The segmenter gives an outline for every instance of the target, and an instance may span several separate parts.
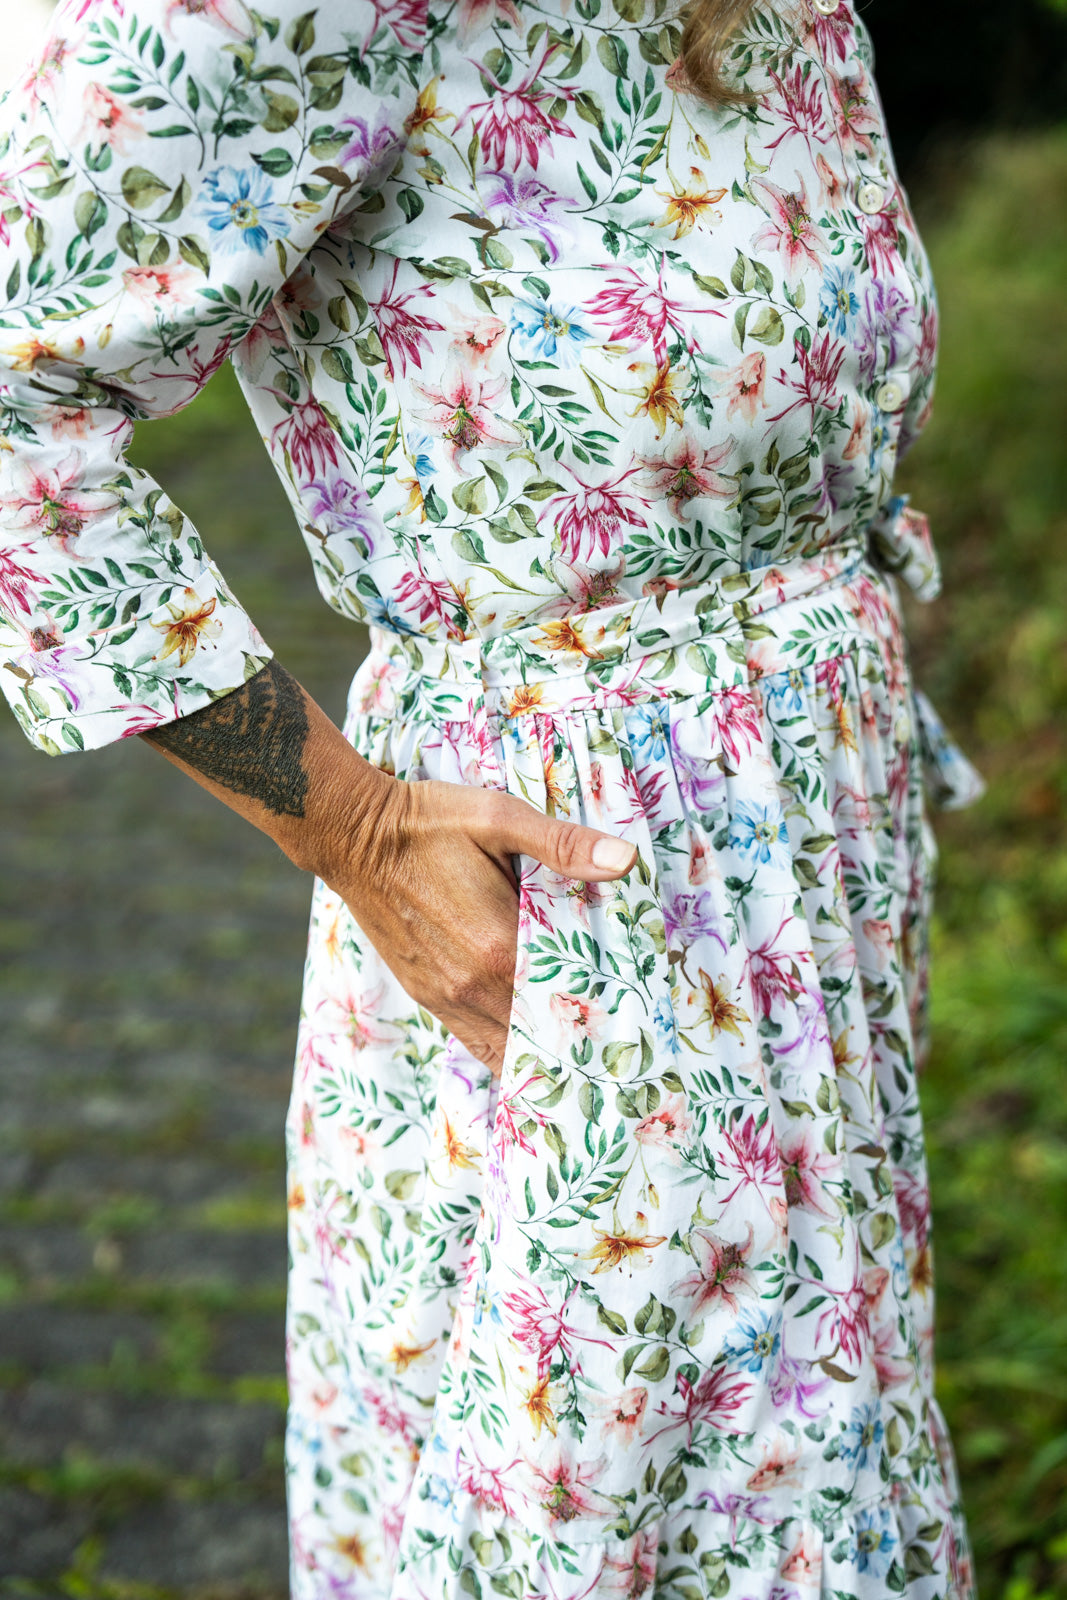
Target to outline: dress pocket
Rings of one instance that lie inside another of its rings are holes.
[[[529,873],[533,864],[526,858],[514,857],[516,876],[519,887],[519,918],[512,967],[512,993],[500,1078],[493,1077],[491,1083],[489,1121],[491,1139],[495,1142],[495,1124],[498,1103],[502,1087],[508,1082],[514,1082],[513,1070],[516,1056],[529,1046],[525,994],[529,973],[529,934],[530,902],[528,890],[523,880],[523,872]]]

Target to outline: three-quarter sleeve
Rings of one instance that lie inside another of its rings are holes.
[[[94,747],[190,713],[241,685],[271,654],[188,521],[155,481],[125,458],[135,419],[167,417],[191,402],[331,222],[384,182],[396,159],[409,106],[394,50],[374,49],[378,13],[367,0],[310,9],[291,0],[276,0],[262,13],[228,0],[64,0],[40,57],[0,102],[0,682],[26,734],[49,754]]]

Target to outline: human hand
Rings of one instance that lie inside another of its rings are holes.
[[[504,793],[435,780],[412,782],[390,779],[372,819],[352,853],[345,881],[335,884],[362,930],[413,1000],[434,1014],[472,1055],[500,1077],[511,1011],[519,919],[518,889],[511,857],[520,854],[536,859],[563,877],[598,883],[624,876],[636,862],[637,848],[615,837],[581,825],[550,818],[522,800]]]

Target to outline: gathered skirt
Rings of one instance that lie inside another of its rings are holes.
[[[623,881],[585,886],[523,856],[513,1004],[500,1082],[402,989],[335,893],[316,883],[287,1145],[290,1229],[287,1472],[294,1600],[587,1600],[884,1600],[971,1600],[970,1561],[950,1442],[933,1393],[931,1222],[917,1079],[924,1047],[928,921],[935,855],[927,792],[958,761],[909,678],[894,584],[855,549],[524,627],[489,640],[442,640],[377,632],[352,685],[345,733],[364,757],[397,776],[494,787],[637,844],[639,861]]]

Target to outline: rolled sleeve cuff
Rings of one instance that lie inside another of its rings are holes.
[[[146,615],[100,632],[68,639],[27,617],[25,627],[9,613],[0,626],[0,684],[25,734],[38,748],[51,755],[98,748],[189,715],[238,688],[272,659],[273,653],[214,566],[208,563],[189,585],[162,585],[158,603]]]

